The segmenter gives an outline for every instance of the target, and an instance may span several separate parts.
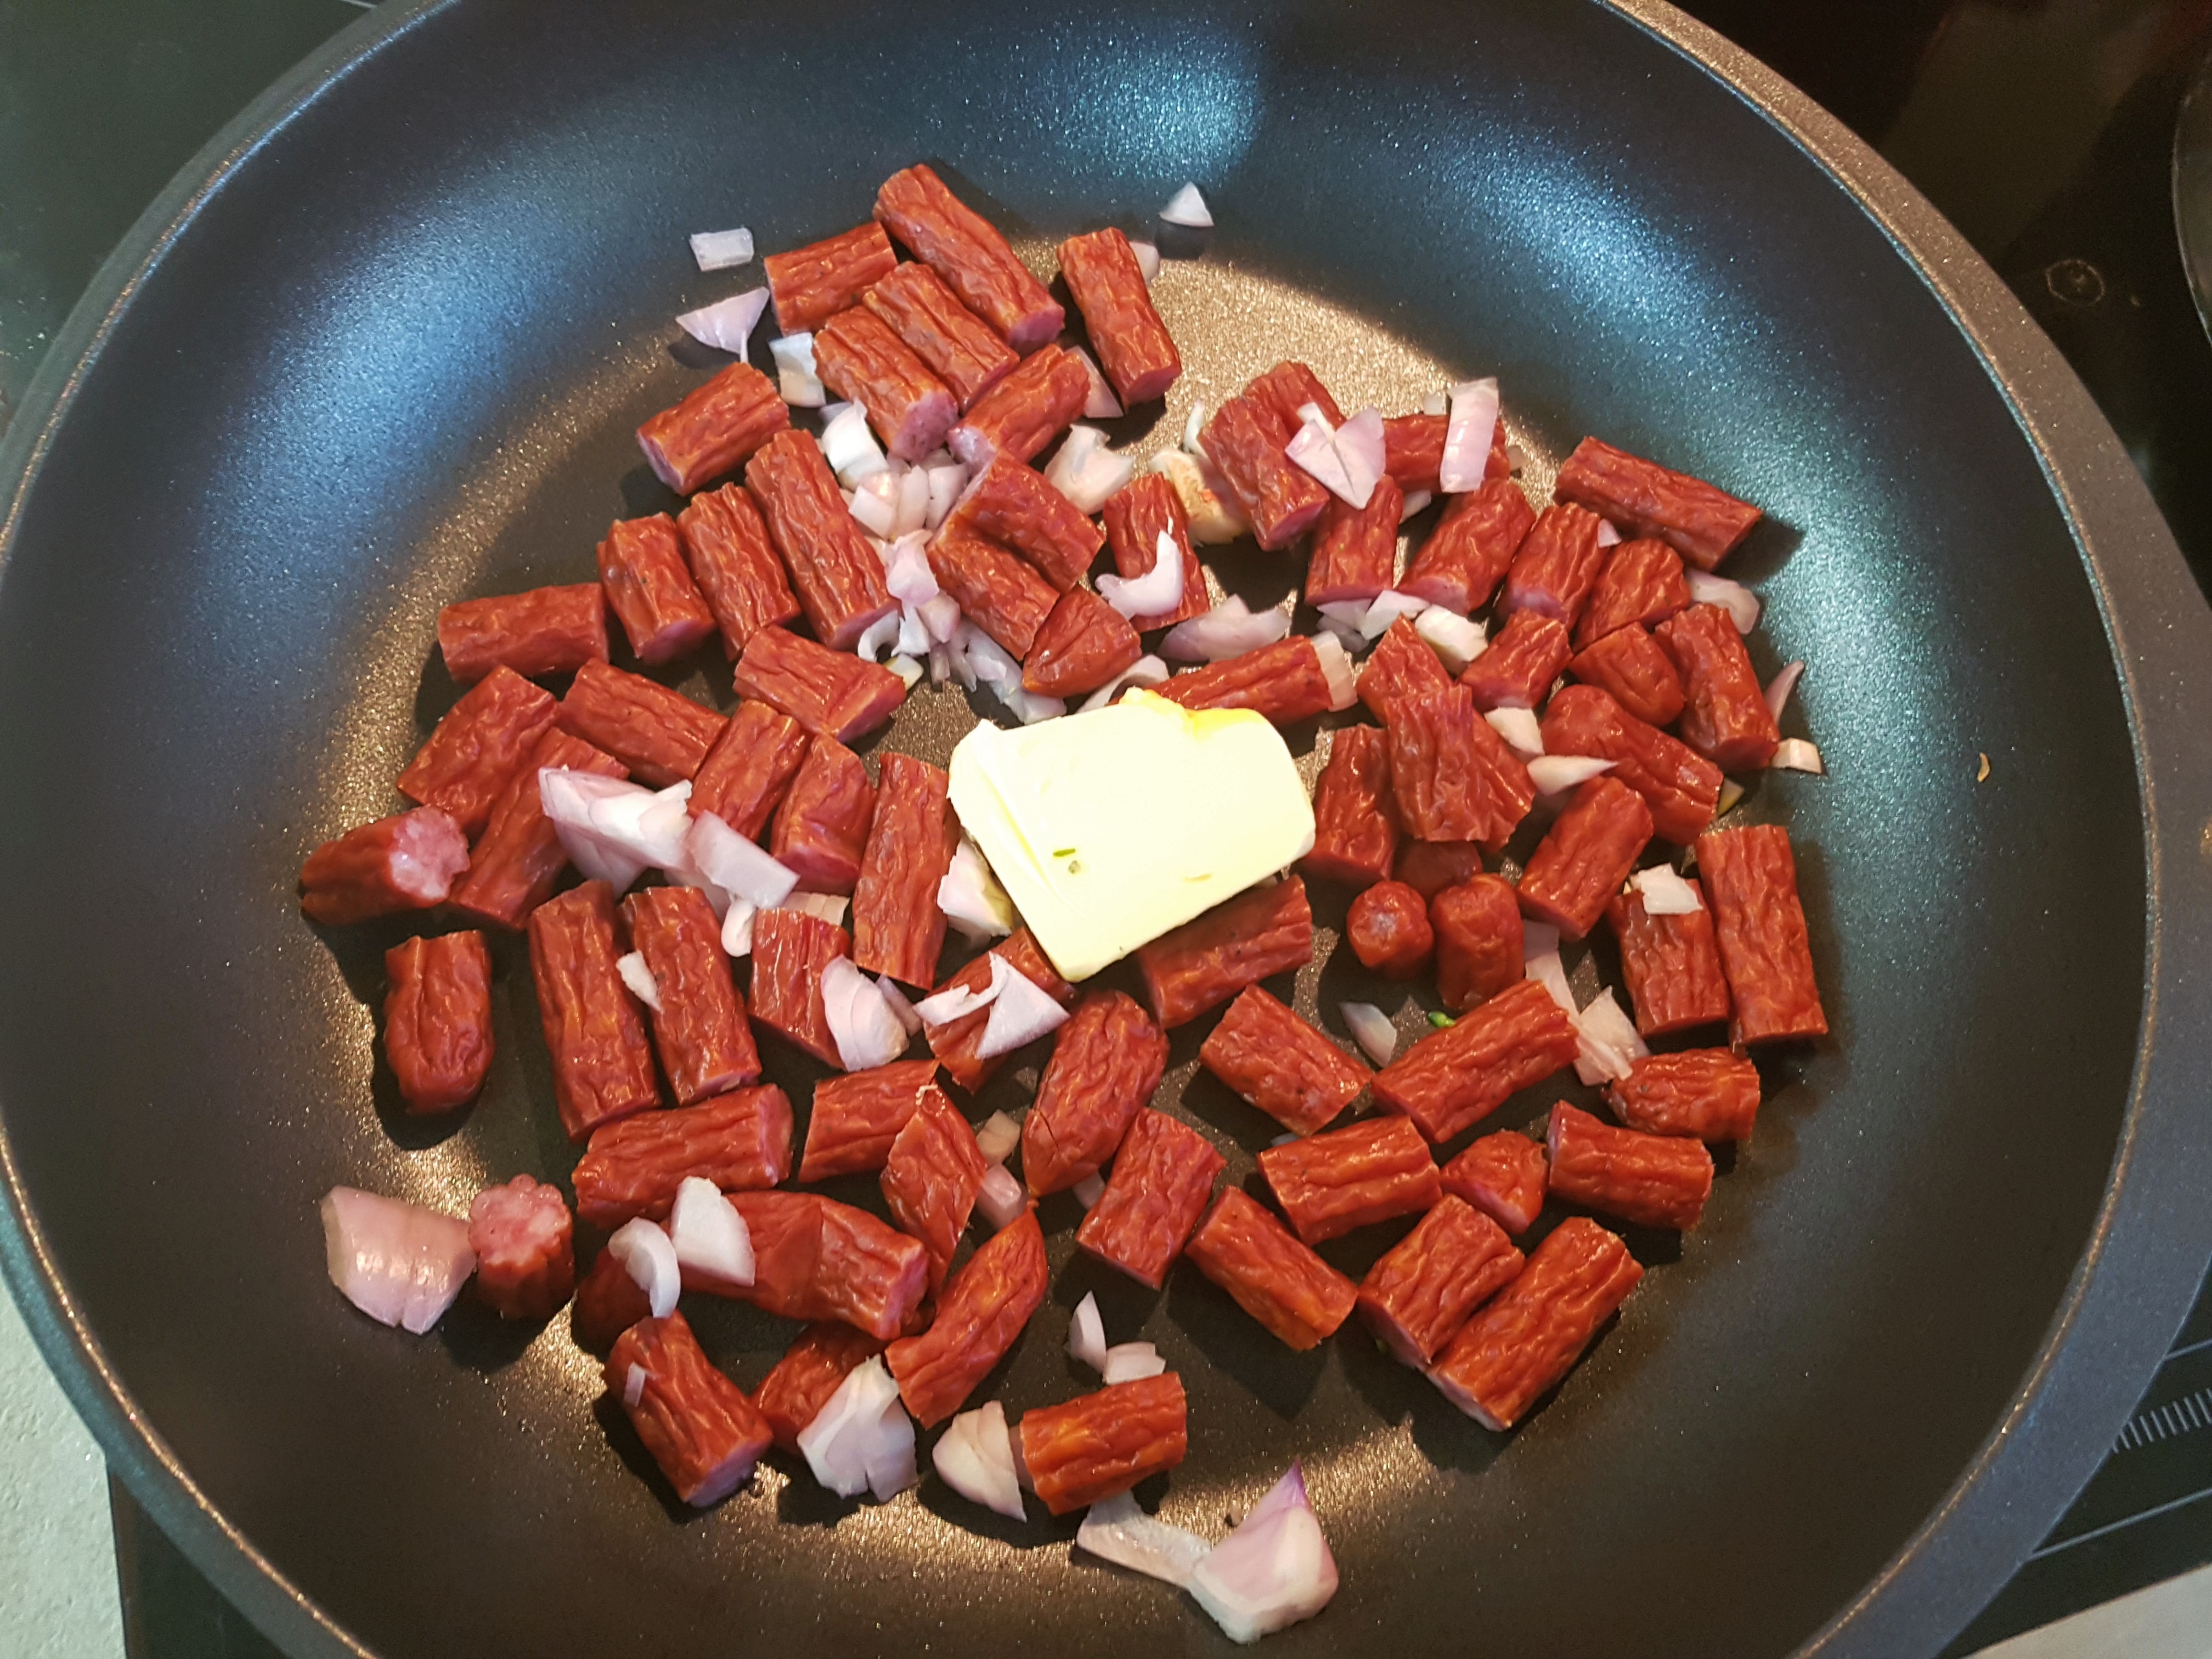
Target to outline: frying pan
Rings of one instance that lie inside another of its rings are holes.
[[[453,692],[428,656],[435,609],[457,597],[578,578],[608,520],[665,506],[628,434],[700,376],[667,319],[745,282],[689,268],[684,233],[744,222],[772,249],[843,228],[894,167],[933,158],[1035,255],[1073,229],[1145,218],[1186,177],[1205,186],[1221,222],[1160,286],[1193,370],[1165,418],[1117,433],[1140,450],[1273,356],[1308,356],[1346,401],[1406,408],[1443,373],[1498,372],[1539,498],[1549,464],[1587,429],[1725,482],[1773,515],[1738,568],[1769,599],[1759,665],[1808,658],[1802,710],[1832,775],[1768,780],[1744,810],[1791,826],[1835,1035],[1765,1065],[1770,1105],[1695,1234],[1632,1240],[1653,1272],[1591,1357],[1517,1433],[1488,1436],[1361,1340],[1290,1357],[1187,1269],[1157,1298],[1066,1261],[1073,1208],[1051,1208],[1053,1295],[993,1389],[1016,1411],[1082,1389],[1058,1343],[1071,1303],[1097,1289],[1113,1337],[1157,1340],[1192,1388],[1193,1455],[1147,1499],[1206,1532],[1302,1455],[1345,1577],[1334,1605],[1274,1652],[1901,1656],[1934,1652],[2014,1568],[2108,1445],[2212,1249],[2203,1081],[2212,1051],[2212,626],[2169,538],[2094,406],[1984,265],[1882,164],[1783,83],[1654,0],[1041,7],[454,2],[380,10],[274,89],[179,179],[94,283],[8,439],[0,545],[0,1094],[7,1274],[52,1361],[133,1492],[258,1625],[297,1655],[1224,1651],[1215,1632],[1165,1589],[1073,1557],[1070,1525],[985,1518],[933,1483],[885,1508],[836,1504],[784,1465],[708,1515],[675,1505],[562,1330],[503,1329],[466,1303],[422,1341],[362,1321],[325,1284],[313,1199],[339,1181],[457,1206],[481,1179],[568,1169],[520,957],[498,959],[500,1066],[459,1127],[408,1121],[371,1056],[378,953],[404,928],[318,935],[297,917],[292,880],[307,848],[392,806],[389,780]],[[1201,1025],[1178,1033],[1164,1097],[1248,1167],[1272,1128],[1193,1071]],[[748,1310],[705,1310],[709,1349],[750,1386],[789,1334]],[[920,696],[884,741],[940,758],[969,711],[946,692]],[[1293,988],[1310,1012],[1364,990],[1335,951]],[[1218,568],[1237,591],[1279,598],[1295,573],[1233,553]],[[678,682],[726,702],[720,667]]]

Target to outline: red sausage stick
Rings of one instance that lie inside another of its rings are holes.
[[[1517,892],[1522,912],[1557,927],[1565,938],[1579,940],[1594,927],[1630,874],[1652,834],[1652,816],[1642,798],[1626,785],[1603,774],[1583,783],[1530,857]]]
[[[1296,635],[1232,659],[1176,675],[1155,690],[1158,695],[1188,709],[1249,708],[1279,726],[1313,717],[1332,708],[1333,693],[1313,639]]]
[[[1731,1047],[1826,1035],[1827,1024],[1820,999],[1788,835],[1780,826],[1765,825],[1709,833],[1698,840],[1698,866],[1714,915],[1717,946],[1733,1000]]]
[[[639,519],[616,521],[597,550],[598,565],[607,602],[622,623],[635,654],[642,664],[657,665],[674,660],[696,648],[714,631],[715,619],[687,568],[676,523],[665,513]]]
[[[1566,1014],[1539,983],[1523,980],[1459,1018],[1455,1024],[1424,1038],[1377,1075],[1372,1087],[1378,1105],[1408,1115],[1432,1144],[1440,1144],[1489,1114],[1517,1091],[1540,1081],[1571,1063],[1577,1051],[1576,1032]]]
[[[1535,523],[1535,516],[1519,485],[1508,477],[1492,477],[1473,491],[1452,496],[1437,525],[1417,553],[1399,585],[1401,590],[1465,616],[1489,602]]]
[[[855,304],[867,288],[894,272],[897,258],[881,225],[872,222],[801,248],[763,256],[763,263],[780,333],[808,332]]]
[[[1437,1164],[1419,1132],[1406,1118],[1382,1115],[1344,1127],[1269,1147],[1258,1156],[1261,1170],[1301,1240],[1312,1246],[1375,1223],[1431,1208],[1443,1194]]]
[[[1615,1127],[1563,1101],[1552,1109],[1547,1138],[1550,1191],[1556,1196],[1636,1224],[1687,1231],[1696,1226],[1711,1188],[1714,1170],[1711,1154],[1698,1139],[1644,1133]]]
[[[1478,842],[1433,842],[1407,840],[1402,843],[1394,866],[1394,880],[1409,887],[1428,902],[1448,887],[1465,882],[1483,872],[1483,847]]]
[[[855,887],[875,809],[877,790],[860,758],[831,735],[816,735],[775,815],[770,847],[772,855],[794,872],[809,891],[849,896]]]
[[[1348,726],[1335,730],[1328,759],[1317,782],[1315,797],[1316,832],[1313,848],[1298,866],[1306,874],[1363,887],[1388,878],[1400,834],[1390,785],[1388,738],[1381,729],[1364,726]]]
[[[599,1125],[659,1105],[652,1055],[638,1006],[617,972],[613,896],[605,881],[592,880],[545,902],[530,915],[528,931],[532,968],[562,1121],[571,1141],[583,1142]]]
[[[1502,993],[1522,977],[1524,932],[1516,891],[1499,876],[1477,872],[1466,881],[1443,889],[1430,901],[1429,915],[1437,941],[1437,967],[1439,996],[1448,1008],[1462,1012]]]
[[[970,1215],[988,1165],[971,1127],[941,1091],[934,1089],[896,1136],[888,1152],[879,1183],[894,1224],[922,1242],[929,1255],[929,1288],[933,1293],[940,1287]]]
[[[1606,690],[1631,715],[1660,727],[1671,724],[1684,711],[1683,682],[1665,649],[1642,624],[1632,623],[1615,629],[1578,652],[1567,665],[1577,678]]]
[[[466,872],[452,890],[453,908],[479,921],[511,929],[522,927],[527,915],[547,898],[568,861],[551,821],[544,814],[538,775],[543,769],[569,769],[621,779],[629,775],[622,763],[557,727],[544,732],[525,764],[518,769],[495,803],[486,830],[471,851]]]
[[[1103,1196],[1088,1212],[1076,1235],[1079,1247],[1157,1291],[1200,1218],[1226,1160],[1201,1133],[1168,1115],[1147,1109],[1139,1113],[1124,1139]]]
[[[416,802],[447,811],[465,835],[473,837],[485,828],[499,795],[519,770],[542,735],[554,725],[557,705],[551,695],[503,666],[495,666],[454,704],[396,781],[400,793]]]
[[[986,467],[997,457],[1026,464],[1079,416],[1091,394],[1090,374],[1079,358],[1055,345],[1048,345],[1032,355],[1003,380],[977,398],[948,434],[947,443],[954,456],[972,468]]]
[[[409,939],[386,952],[385,1045],[387,1059],[410,1113],[450,1110],[474,1098],[483,1084],[494,1054],[489,957],[483,933],[473,931]]]
[[[1365,1087],[1372,1074],[1256,983],[1241,992],[1199,1050],[1201,1064],[1237,1095],[1298,1135],[1312,1134],[1336,1118]]]
[[[1008,549],[981,536],[947,527],[930,542],[927,561],[939,586],[959,605],[963,614],[1018,661],[1028,657],[1059,596],[1051,585],[1026,562]]]
[[[791,430],[788,411],[775,383],[748,362],[735,362],[637,428],[637,440],[656,476],[672,489],[687,495],[734,471],[774,435]]]
[[[1302,879],[1292,875],[1279,882],[1253,888],[1141,947],[1135,954],[1152,1014],[1164,1030],[1183,1024],[1261,979],[1302,966],[1311,958],[1312,914]]]
[[[1608,1103],[1627,1127],[1653,1135],[1688,1135],[1705,1141],[1747,1141],[1751,1139],[1760,1100],[1760,1083],[1756,1067],[1748,1059],[1723,1049],[1702,1049],[1650,1055],[1634,1062],[1628,1078],[1615,1081],[1607,1091]]]
[[[891,328],[907,346],[951,388],[962,410],[1014,370],[1020,360],[1018,355],[960,299],[929,265],[917,261],[899,264],[861,295],[861,303]]]
[[[619,760],[638,781],[659,789],[693,777],[724,728],[725,717],[655,682],[594,661],[580,669],[556,715],[559,727]]]
[[[1642,795],[1650,811],[1656,836],[1686,846],[1711,823],[1723,778],[1720,769],[1673,737],[1626,714],[1608,695],[1594,686],[1571,684],[1559,690],[1543,713],[1541,734],[1547,753],[1611,760],[1616,764],[1610,775]]]
[[[1461,682],[1473,693],[1475,707],[1484,712],[1504,708],[1534,709],[1542,707],[1556,678],[1570,659],[1571,649],[1569,629],[1554,617],[1535,609],[1515,611],[1496,640],[1462,672]]]
[[[848,953],[849,938],[844,929],[805,912],[775,908],[759,913],[753,924],[750,1017],[830,1066],[842,1067],[842,1061],[827,1020],[821,987],[821,974],[830,960]]]
[[[1578,502],[1627,531],[1663,540],[1698,568],[1711,571],[1745,538],[1763,516],[1759,509],[1706,483],[1585,437],[1559,471],[1554,487],[1559,499]]]
[[[737,1385],[711,1364],[680,1312],[662,1318],[641,1320],[617,1339],[602,1375],[607,1395],[623,1401],[630,1422],[681,1499],[696,1508],[711,1507],[744,1482],[774,1437],[768,1422]],[[632,1371],[643,1373],[636,1403],[628,1403]]]
[[[606,661],[609,653],[603,590],[599,583],[532,589],[523,592],[459,602],[441,610],[437,630],[441,653],[451,677],[457,684],[471,684],[502,665],[524,678],[572,672],[587,661]]]
[[[1704,905],[1704,887],[1692,878],[1688,883],[1704,908],[1683,915],[1650,915],[1640,890],[1632,890],[1607,901],[1607,916],[1616,939],[1639,1034],[1648,1037],[1673,1033],[1727,1019],[1732,1006],[1717,943],[1711,908]]]
[[[1047,1286],[1048,1269],[1042,1235],[1031,1209],[984,1243],[947,1284],[930,1327],[919,1335],[891,1342],[885,1361],[909,1413],[927,1428],[951,1416],[1008,1350],[1042,1302]]]
[[[1601,572],[1588,606],[1576,625],[1574,638],[1577,649],[1584,648],[1617,629],[1634,624],[1654,627],[1691,604],[1680,556],[1664,543],[1653,538],[1639,538],[1618,544]]]
[[[968,963],[939,988],[982,992],[991,981],[991,958],[999,956],[1065,1007],[1074,1002],[1075,988],[1060,977],[1025,927]],[[972,1093],[979,1090],[1007,1057],[1002,1054],[981,1059],[977,1055],[988,1020],[988,1008],[974,1010],[949,1021],[925,1025],[924,1037],[950,1077]]]
[[[797,720],[757,700],[739,702],[694,776],[688,807],[693,817],[712,813],[747,839],[758,840],[806,757],[811,740]]]
[[[741,1190],[728,1197],[745,1221],[755,1250],[755,1283],[733,1294],[773,1315],[807,1321],[839,1320],[888,1343],[904,1328],[927,1289],[927,1254],[921,1243],[864,1211],[809,1193]]]
[[[1141,640],[1131,624],[1090,588],[1076,586],[1061,594],[1032,641],[1024,661],[1023,689],[1038,695],[1064,697],[1081,696],[1106,684],[1135,662],[1142,653]]]
[[[837,1175],[881,1170],[897,1136],[919,1110],[945,1097],[935,1084],[936,1060],[892,1061],[893,1063],[821,1081],[815,1088],[805,1152],[797,1176],[801,1182],[816,1182]]]
[[[1548,1166],[1544,1146],[1517,1132],[1505,1129],[1479,1138],[1443,1167],[1441,1176],[1443,1189],[1486,1213],[1510,1233],[1518,1234],[1534,1224],[1541,1209],[1548,1187]]]
[[[605,1356],[624,1331],[650,1315],[647,1294],[611,1251],[603,1249],[575,1287],[570,1314],[571,1334],[580,1348]]]
[[[1001,334],[1017,352],[1030,353],[1056,338],[1065,322],[1065,311],[1013,252],[1004,236],[986,220],[958,200],[930,167],[920,163],[891,176],[878,190],[874,215],[914,255],[941,275],[965,305]]]
[[[666,886],[640,890],[625,900],[622,908],[633,949],[643,957],[660,1005],[648,1014],[660,1060],[678,1107],[688,1107],[753,1082],[760,1075],[761,1065],[742,1000],[720,943],[720,927],[704,894],[694,887]]]
[[[732,483],[695,496],[676,520],[690,568],[721,633],[726,655],[734,659],[755,631],[797,619],[802,611],[757,506],[740,483]]]
[[[1346,914],[1346,937],[1360,963],[1391,980],[1405,980],[1417,976],[1429,966],[1437,939],[1428,907],[1417,890],[1403,881],[1383,880],[1366,888],[1353,899]]]
[[[1207,422],[1200,440],[1206,455],[1220,474],[1262,549],[1279,551],[1310,529],[1322,515],[1330,497],[1323,486],[1288,461],[1284,450],[1297,429],[1295,418],[1282,419],[1267,399],[1249,388],[1245,393],[1226,399]]]
[[[1543,512],[1517,551],[1506,576],[1499,608],[1508,613],[1532,608],[1571,629],[1578,619],[1595,589],[1607,553],[1598,539],[1599,516],[1569,502],[1558,502]]]
[[[610,1231],[637,1216],[659,1221],[668,1218],[681,1181],[692,1176],[706,1179],[725,1192],[772,1188],[792,1172],[793,1111],[781,1088],[768,1085],[739,1089],[688,1108],[644,1114],[604,1125],[594,1132],[571,1177],[579,1215],[586,1222]]]
[[[1510,1428],[1567,1373],[1640,1279],[1644,1272],[1620,1238],[1585,1217],[1569,1217],[1540,1243],[1522,1271],[1460,1332],[1429,1374],[1442,1391],[1463,1412],[1494,1431]]]
[[[1680,674],[1685,704],[1679,729],[1688,745],[1728,772],[1755,771],[1765,768],[1779,742],[1778,724],[1768,707],[1742,640],[1728,612],[1716,605],[1692,605],[1660,625],[1655,637]]]
[[[1387,726],[1392,791],[1401,823],[1408,835],[1422,841],[1450,842],[1484,839],[1493,819],[1484,775],[1477,764],[1474,727],[1480,723],[1473,695],[1465,686],[1448,684],[1442,689],[1407,693],[1392,702]]]
[[[1373,599],[1391,586],[1403,496],[1399,486],[1386,477],[1378,482],[1366,507],[1356,508],[1332,495],[1320,518],[1310,556],[1304,595],[1307,603],[1317,607],[1324,603]]]
[[[1122,404],[1131,405],[1164,397],[1182,369],[1178,351],[1152,301],[1144,276],[1125,233],[1111,228],[1064,240],[1057,250],[1060,272],[1079,309],[1102,367]]]
[[[745,484],[791,576],[805,615],[821,644],[835,651],[849,651],[868,627],[896,608],[884,585],[884,566],[851,515],[830,468],[813,436],[787,429],[762,445],[745,468]]]
[[[925,991],[933,985],[946,923],[936,896],[958,844],[958,826],[948,804],[948,775],[943,769],[902,754],[883,755],[873,816],[853,898],[853,958],[857,966],[872,974],[883,974]]]
[[[1359,699],[1376,718],[1387,726],[1397,704],[1406,697],[1449,690],[1453,681],[1431,647],[1419,635],[1411,619],[1402,617],[1392,623],[1367,659],[1357,684]]]
[[[451,817],[435,807],[422,806],[363,825],[322,844],[305,860],[301,872],[301,910],[312,920],[326,926],[340,926],[389,915],[428,908],[444,902],[471,860],[467,837]]]
[[[967,486],[946,517],[945,530],[967,532],[1011,548],[1023,556],[1060,592],[1072,591],[1105,544],[1106,533],[1034,469],[1003,455],[994,458]]]
[[[808,732],[849,743],[887,721],[903,700],[906,688],[896,674],[881,665],[868,663],[844,650],[833,650],[780,628],[763,628],[749,638],[739,658],[733,680],[739,696],[756,698],[797,720]]]
[[[1207,1217],[1186,1244],[1184,1255],[1209,1279],[1226,1291],[1241,1307],[1294,1351],[1309,1351],[1336,1330],[1352,1310],[1357,1294],[1355,1285],[1297,1239],[1273,1214],[1237,1187],[1224,1188]]]
[[[797,1453],[799,1435],[809,1425],[854,1369],[882,1351],[882,1341],[836,1321],[810,1324],[792,1344],[757,1389],[754,1401],[773,1431],[776,1445]]]
[[[482,1190],[471,1205],[468,1241],[477,1259],[477,1287],[479,1296],[504,1319],[544,1321],[568,1300],[575,1285],[572,1218],[559,1189],[525,1174]]]
[[[1114,1158],[1132,1122],[1161,1082],[1167,1054],[1167,1038],[1132,999],[1110,990],[1088,994],[1058,1031],[1033,1104],[1023,1121],[1023,1172],[1029,1192],[1036,1197],[1066,1189],[1097,1172]]]
[[[824,322],[815,334],[814,352],[819,378],[834,392],[861,405],[892,459],[916,463],[939,447],[960,414],[953,392],[884,320],[870,309],[856,305]]]
[[[1359,1285],[1357,1307],[1365,1322],[1401,1362],[1424,1370],[1476,1309],[1520,1273],[1525,1259],[1495,1221],[1455,1196],[1444,1195],[1399,1243],[1379,1259]]]
[[[1027,1411],[1018,1421],[1019,1459],[1037,1495],[1053,1515],[1067,1514],[1129,1490],[1142,1480],[1180,1465],[1188,1449],[1187,1404],[1181,1380],[1172,1372],[1114,1385],[1058,1406]]]
[[[1164,628],[1205,613],[1211,607],[1205,577],[1190,539],[1188,515],[1170,482],[1161,474],[1146,472],[1106,501],[1103,516],[1117,574],[1126,580],[1150,574],[1158,561],[1159,535],[1167,533],[1183,560],[1184,579],[1179,604],[1168,612],[1132,618],[1133,625],[1139,633]]]

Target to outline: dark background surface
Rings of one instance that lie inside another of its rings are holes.
[[[1973,0],[1961,4],[1862,0],[1845,9],[1765,0],[1705,0],[1687,8],[1774,64],[1885,152],[1969,235],[2081,373],[2148,481],[2202,582],[2212,573],[2212,355],[2187,294],[2172,237],[2167,169],[2173,113],[2187,77],[2212,38],[2212,0]],[[337,0],[42,0],[0,3],[0,398],[3,420],[94,268],[176,167],[259,88],[358,11]],[[1959,1653],[2212,1559],[2212,1299],[2203,1299],[2106,1467],[2036,1557],[1954,1650]],[[232,1659],[270,1652],[117,1489],[118,1553],[131,1652],[152,1659]]]

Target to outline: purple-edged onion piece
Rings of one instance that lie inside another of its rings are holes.
[[[633,951],[617,958],[617,968],[623,982],[639,1000],[657,1014],[661,1010],[657,985],[641,952]]]
[[[976,1208],[994,1230],[1001,1230],[1018,1218],[1026,1207],[1027,1199],[1021,1182],[1000,1163],[994,1163],[987,1171],[976,1200]]]
[[[1778,671],[1764,692],[1765,700],[1771,715],[1778,721],[1807,665],[1802,659],[1790,662]]]
[[[932,1461],[939,1476],[963,1497],[1017,1521],[1025,1517],[1004,1407],[993,1400],[979,1408],[957,1414],[933,1448]]]
[[[909,1033],[884,999],[882,989],[846,957],[837,957],[823,966],[820,980],[824,1016],[845,1070],[855,1073],[890,1063],[905,1051]]]
[[[1239,1526],[1193,1568],[1185,1587],[1232,1640],[1246,1644],[1318,1613],[1334,1594],[1340,1582],[1334,1560],[1310,1504],[1299,1466],[1296,1461]]]
[[[763,286],[680,315],[676,321],[689,334],[701,343],[743,358],[748,351],[750,336],[769,301],[769,289]]]
[[[1691,568],[1685,571],[1685,579],[1693,604],[1715,604],[1728,611],[1740,635],[1750,634],[1757,625],[1761,609],[1760,601],[1752,591],[1736,581]]]
[[[1158,216],[1164,222],[1188,228],[1211,228],[1214,222],[1207,205],[1195,184],[1185,183],[1160,211]]]
[[[320,1200],[329,1273],[333,1283],[356,1307],[379,1322],[419,1335],[435,1325],[477,1267],[464,1221],[381,1195],[340,1185]]]
[[[1125,1492],[1091,1505],[1079,1528],[1076,1541],[1079,1547],[1107,1561],[1182,1588],[1211,1547],[1197,1534],[1146,1516],[1133,1493]]]

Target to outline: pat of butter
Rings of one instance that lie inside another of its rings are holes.
[[[1248,710],[1191,711],[1140,690],[1102,709],[1011,730],[980,724],[957,745],[950,763],[951,801],[1057,972],[1078,981],[1305,855],[1313,847],[1316,821],[1301,779],[1282,738],[1263,716]]]

